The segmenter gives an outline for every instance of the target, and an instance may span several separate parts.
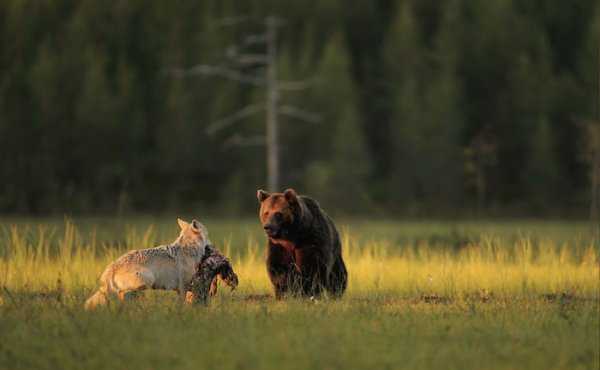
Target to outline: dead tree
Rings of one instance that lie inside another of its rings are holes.
[[[596,110],[596,120],[591,120],[584,123],[585,142],[584,151],[585,149],[584,158],[589,167],[590,187],[590,220],[593,234],[598,242],[600,242],[600,41],[599,39],[597,61],[598,67],[597,71],[598,75]]]
[[[185,69],[177,68],[170,71],[175,77],[184,77],[198,75],[219,77],[266,90],[266,101],[262,104],[255,104],[247,106],[232,114],[209,124],[206,130],[208,134],[212,135],[221,130],[258,113],[265,111],[266,121],[264,136],[246,138],[237,134],[226,140],[225,146],[245,146],[266,145],[267,181],[267,186],[270,191],[278,191],[280,183],[279,115],[283,115],[310,123],[316,123],[320,121],[320,116],[297,107],[281,104],[280,93],[284,91],[297,91],[305,89],[311,85],[311,81],[283,81],[278,79],[277,66],[277,56],[278,28],[285,22],[279,18],[270,15],[259,22],[265,26],[265,33],[247,36],[240,45],[229,46],[225,53],[230,60],[234,60],[238,66],[265,66],[265,72],[261,75],[245,73],[236,68],[221,64],[213,65],[201,64]],[[264,53],[254,54],[237,52],[253,45],[264,45]],[[245,17],[238,17],[219,22],[220,26],[231,26],[249,19]]]
[[[598,55],[597,64],[598,82],[597,89],[596,122],[588,124],[588,131],[589,149],[591,172],[591,193],[590,214],[590,218],[595,235],[600,243],[600,40],[599,38],[597,51]]]

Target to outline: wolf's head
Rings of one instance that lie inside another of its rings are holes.
[[[210,243],[208,236],[208,232],[206,228],[203,224],[198,221],[194,219],[189,223],[183,220],[177,219],[178,223],[181,229],[180,234],[177,240],[181,245],[186,245],[193,246],[204,247]]]

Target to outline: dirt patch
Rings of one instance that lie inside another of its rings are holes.
[[[250,294],[242,298],[243,301],[258,303],[269,301],[274,299],[273,295],[267,294]]]
[[[448,297],[435,294],[424,294],[420,296],[419,301],[426,303],[433,304],[448,304],[452,302],[452,299]]]

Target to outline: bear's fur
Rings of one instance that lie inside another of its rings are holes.
[[[316,201],[306,196],[300,196],[291,188],[282,193],[269,193],[258,189],[257,196],[260,203],[259,217],[268,238],[267,261],[267,270],[278,299],[287,294],[306,296],[319,296],[325,289],[332,297],[340,297],[345,291],[347,284],[347,272],[342,256],[342,249],[338,232],[331,218],[324,212]]]

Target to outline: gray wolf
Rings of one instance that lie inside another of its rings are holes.
[[[184,286],[190,282],[205,253],[206,248],[210,243],[207,229],[199,222],[195,220],[189,223],[178,218],[178,223],[181,229],[179,237],[170,244],[147,249],[133,250],[123,255],[106,267],[100,278],[100,287],[85,303],[85,308],[90,309],[107,304],[110,297],[117,296],[121,301],[133,297],[140,291],[148,289],[174,290],[183,295]]]

